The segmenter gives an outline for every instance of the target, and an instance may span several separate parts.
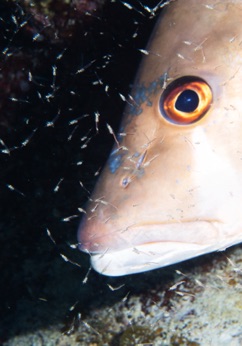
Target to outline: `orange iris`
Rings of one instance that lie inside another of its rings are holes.
[[[206,113],[210,107],[212,102],[212,92],[210,86],[203,80],[197,77],[187,77],[180,78],[174,81],[166,88],[161,97],[160,102],[160,106],[162,113],[167,120],[174,123],[184,125],[190,124],[195,122],[202,118]]]

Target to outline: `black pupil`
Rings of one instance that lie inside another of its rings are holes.
[[[195,91],[187,89],[180,94],[176,101],[175,105],[176,109],[180,111],[189,113],[194,111],[197,107],[199,102],[199,99],[197,94]]]

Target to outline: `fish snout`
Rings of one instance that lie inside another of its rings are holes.
[[[109,250],[115,251],[121,248],[127,247],[127,241],[123,235],[124,230],[118,230],[120,231],[115,230],[115,222],[114,224],[107,221],[106,222],[101,219],[97,217],[89,218],[86,216],[84,216],[80,224],[78,231],[78,247],[81,251],[86,252],[90,254],[100,253],[104,253]]]

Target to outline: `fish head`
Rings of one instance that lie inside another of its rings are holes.
[[[116,276],[142,272],[161,267],[209,252],[223,249],[242,241],[242,215],[241,211],[242,193],[242,82],[242,26],[238,25],[242,15],[242,4],[229,1],[213,1],[177,0],[169,5],[160,18],[152,36],[132,90],[116,140],[115,145],[87,206],[86,213],[81,222],[78,232],[79,249],[90,254],[92,265],[97,271],[105,275]]]

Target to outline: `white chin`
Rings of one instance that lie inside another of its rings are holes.
[[[127,248],[116,252],[108,252],[101,254],[97,254],[91,255],[91,262],[94,269],[101,274],[109,276],[119,276],[143,272],[163,267],[214,251],[219,250],[224,250],[227,246],[231,246],[234,242],[226,245],[221,243],[218,248],[218,244],[209,245],[205,244],[201,245],[192,243],[162,242],[157,243],[149,243],[131,248]]]

